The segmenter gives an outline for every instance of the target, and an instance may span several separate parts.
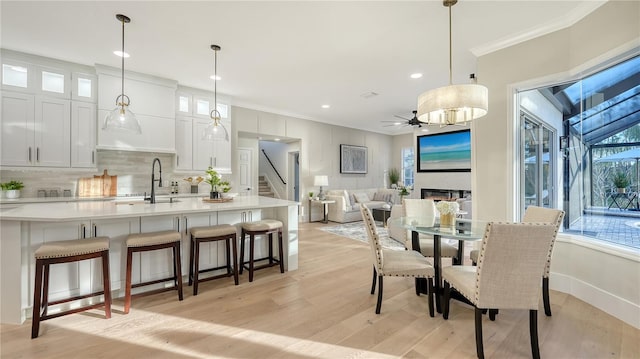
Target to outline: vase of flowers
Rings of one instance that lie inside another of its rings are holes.
[[[402,199],[406,196],[410,195],[411,187],[412,186],[398,186],[397,189],[398,189],[398,193],[400,197],[400,201],[402,204]]]
[[[221,175],[219,174],[210,166],[206,171],[206,175],[205,182],[211,185],[210,196],[211,199],[216,199],[220,198],[219,186],[223,183]]]
[[[440,214],[440,227],[452,227],[455,223],[455,215],[459,210],[459,204],[456,202],[440,201],[435,205]]]

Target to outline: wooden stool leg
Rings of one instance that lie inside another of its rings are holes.
[[[227,270],[227,274],[231,274],[232,273],[231,262],[231,242],[230,244],[231,237],[225,239],[225,248],[226,258]]]
[[[278,232],[279,252],[279,259],[280,269],[281,273],[284,273],[284,263],[283,239],[282,230],[279,230]]]
[[[46,316],[48,312],[48,303],[49,286],[50,270],[50,264],[46,263],[44,263],[44,275],[42,293],[42,298],[40,311],[42,316]]]
[[[174,261],[174,273],[175,283],[177,287],[179,300],[182,301],[183,299],[183,290],[182,279],[181,264],[180,241],[175,242],[173,249]]]
[[[273,253],[273,232],[269,232],[268,235],[268,257],[270,267],[272,264],[273,266],[273,258],[274,260]]]
[[[237,257],[237,241],[236,234],[233,234],[231,238],[232,242],[233,254],[233,259],[232,257],[233,263],[233,269],[235,285],[239,284],[238,266]]]
[[[250,237],[249,246],[249,253],[250,257],[249,262],[249,281],[251,282],[253,281],[254,267],[254,255],[255,235],[251,232],[249,236]]]
[[[195,247],[194,259],[193,280],[193,294],[194,296],[198,294],[199,274],[199,269],[200,247],[201,241],[200,243],[199,239],[195,239],[194,243]]]
[[[190,287],[193,283],[193,275],[194,257],[195,245],[193,236],[190,236],[190,252],[189,269],[188,280],[188,284]]]
[[[34,293],[32,321],[32,328],[31,339],[38,338],[40,321],[41,301],[42,295],[43,271],[43,265],[42,260],[36,260],[35,286]]]
[[[244,266],[244,258],[245,238],[245,231],[243,228],[241,232],[240,245],[240,257],[239,268],[239,272],[240,276],[243,272]]]
[[[132,278],[131,280],[132,274],[132,257],[133,253],[131,248],[127,248],[127,258],[126,279],[125,294],[124,309],[124,313],[127,314],[129,313],[131,302],[131,288],[132,282],[131,284]]]
[[[108,250],[102,252],[102,259],[103,281],[104,298],[105,312],[105,316],[107,319],[111,318],[111,302],[112,304],[110,285],[109,260],[109,254]]]

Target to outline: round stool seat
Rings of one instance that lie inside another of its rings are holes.
[[[105,251],[109,249],[109,237],[96,237],[96,238],[76,240],[69,240],[52,242],[43,244],[35,251],[34,255],[36,259],[58,258],[71,256],[75,256]]]
[[[275,220],[265,219],[267,220],[262,220],[258,221],[243,223],[242,228],[246,231],[252,232],[253,231],[265,231],[277,229],[282,228],[283,224],[281,221]]]
[[[224,236],[229,235],[236,234],[236,227],[232,225],[228,224],[222,224],[218,225],[202,227],[197,227],[191,228],[190,232],[193,238],[207,238]]]
[[[171,230],[164,231],[145,233],[135,234],[129,235],[126,241],[127,247],[140,247],[154,245],[171,243],[176,242],[181,240],[181,236],[179,232]]]

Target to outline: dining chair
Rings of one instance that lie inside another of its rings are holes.
[[[422,218],[432,220],[431,225],[435,224],[436,212],[435,202],[430,199],[403,199],[403,215],[408,217]],[[434,244],[433,237],[421,234],[419,237],[420,251],[424,257],[434,257]],[[441,241],[441,258],[452,258],[455,264],[460,264],[461,262],[458,258],[458,247]],[[405,231],[404,245],[408,249],[412,249],[411,232],[409,231]]]
[[[544,269],[542,287],[543,299],[545,314],[548,316],[552,316],[549,295],[549,282],[550,268],[553,248],[557,234],[562,223],[565,213],[564,211],[556,209],[533,206],[529,206],[526,210],[522,222],[525,223],[538,222],[551,223],[555,224],[555,234],[550,247]],[[479,250],[472,250],[470,253],[471,260],[474,265],[477,263],[480,252]],[[495,314],[490,314],[491,319],[494,319]]]
[[[378,281],[378,295],[375,313],[380,315],[383,293],[383,276],[400,277],[423,278],[427,279],[428,291],[428,301],[429,315],[434,318],[434,299],[433,278],[435,275],[434,267],[428,259],[416,251],[410,250],[394,250],[386,249],[382,247],[375,223],[370,210],[367,206],[361,203],[361,212],[369,240],[373,261],[373,277],[372,281],[371,294],[375,294],[376,281]]]
[[[556,232],[555,224],[549,223],[489,223],[484,234],[477,266],[452,266],[443,268],[444,298],[443,319],[448,319],[450,307],[449,303],[452,289],[466,298],[475,308],[476,349],[478,358],[484,358],[482,330],[482,311],[490,308],[509,309],[529,309],[531,351],[534,358],[540,358],[537,329],[537,309],[540,298],[539,279]]]

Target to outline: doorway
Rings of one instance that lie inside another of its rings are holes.
[[[555,174],[555,140],[555,133],[553,129],[545,123],[522,111],[521,116],[521,142],[522,146],[521,151],[521,202],[523,206],[521,209],[523,214],[526,208],[531,205],[549,208],[556,208],[555,197],[556,199],[554,182]]]

